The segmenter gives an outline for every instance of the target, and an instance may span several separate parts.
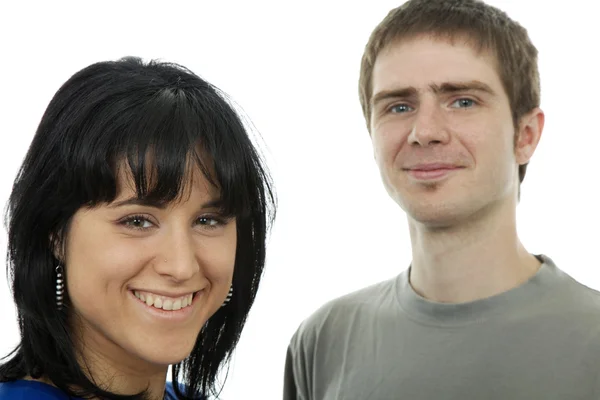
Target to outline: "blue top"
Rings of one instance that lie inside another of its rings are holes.
[[[18,381],[10,382],[0,383],[0,400],[76,400],[79,398],[69,398],[66,394],[56,387],[41,382],[22,380],[16,380]],[[171,382],[167,382],[165,400],[176,400],[177,398],[174,392],[173,386]]]

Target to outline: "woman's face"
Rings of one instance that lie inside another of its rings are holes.
[[[80,209],[74,216],[67,238],[65,252],[66,287],[73,307],[72,320],[76,341],[85,354],[131,369],[171,365],[180,361],[190,354],[201,328],[224,302],[232,281],[236,251],[236,219],[225,219],[219,213],[219,191],[211,185],[200,172],[196,171],[180,198],[164,207],[138,202],[131,179],[124,172],[119,179],[119,194],[114,202],[89,209]]]

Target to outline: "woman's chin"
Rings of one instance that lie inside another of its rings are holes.
[[[170,365],[176,364],[186,359],[191,353],[193,349],[193,346],[179,346],[175,345],[171,346],[163,345],[156,345],[154,346],[135,346],[138,348],[132,349],[137,358],[150,365],[166,367]]]
[[[190,354],[192,350],[191,348],[185,351],[171,351],[167,348],[157,352],[156,351],[149,355],[149,357],[145,357],[147,361],[153,364],[158,365],[167,366],[171,365],[176,364],[186,359]]]

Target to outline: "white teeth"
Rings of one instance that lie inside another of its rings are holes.
[[[152,305],[156,308],[163,308],[163,302],[161,298],[156,298],[154,301],[154,305]]]
[[[134,290],[134,295],[143,302],[150,306],[168,311],[177,310],[191,305],[193,300],[193,294],[190,294],[177,299],[165,298],[155,295],[148,293],[142,293]]]
[[[172,306],[172,310],[178,310],[182,308],[182,300],[180,299],[174,301]]]

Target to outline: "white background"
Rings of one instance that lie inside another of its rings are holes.
[[[16,172],[45,108],[58,87],[76,71],[94,62],[130,55],[173,61],[184,65],[230,94],[245,110],[268,146],[267,155],[279,194],[279,215],[271,237],[267,269],[258,295],[230,370],[221,399],[281,399],[283,368],[287,342],[301,321],[327,300],[395,275],[407,267],[411,257],[405,216],[383,191],[356,95],[360,56],[371,30],[399,1],[281,1],[135,1],[71,2],[54,0],[46,2],[14,1],[0,4],[0,202],[4,207]],[[518,211],[520,236],[530,252],[548,254],[564,270],[590,287],[600,289],[600,264],[595,256],[600,222],[598,203],[600,130],[598,124],[600,25],[592,8],[598,8],[594,0],[567,1],[490,0],[527,28],[540,53],[542,85],[542,107],[546,113],[546,128],[527,174]],[[18,341],[15,315],[4,273],[0,273],[0,354],[6,354]],[[0,250],[5,251],[6,235],[2,232]]]

